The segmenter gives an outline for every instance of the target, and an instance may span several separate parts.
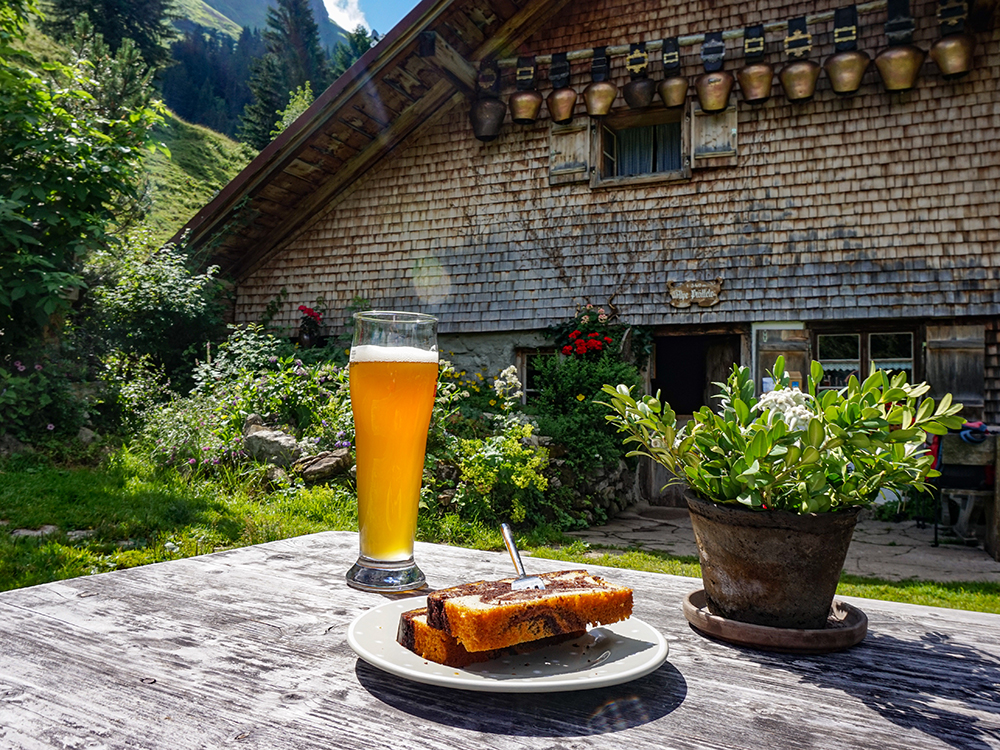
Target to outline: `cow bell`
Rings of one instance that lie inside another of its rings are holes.
[[[643,109],[651,105],[657,89],[657,85],[654,80],[647,78],[637,78],[624,85],[622,92],[627,105],[632,109]]]
[[[575,90],[569,87],[554,89],[547,97],[547,102],[548,108],[554,122],[558,124],[565,124],[572,120],[575,106],[578,96]]]
[[[611,110],[618,93],[617,85],[609,81],[593,81],[585,88],[583,95],[588,115],[595,118],[606,116]]]
[[[782,86],[789,101],[800,103],[809,101],[815,93],[817,82],[821,68],[818,63],[811,60],[796,60],[783,67],[779,74]]]
[[[893,92],[909,91],[916,86],[920,70],[926,54],[922,49],[911,44],[903,44],[890,47],[879,53],[875,59],[875,63],[886,90]]]
[[[481,141],[486,142],[494,140],[499,134],[508,106],[499,98],[489,97],[478,97],[471,108],[470,117],[475,137]]]
[[[686,77],[678,76],[670,76],[661,81],[657,87],[659,95],[664,105],[669,108],[675,108],[683,106],[685,104],[689,87],[689,82]]]
[[[871,61],[869,56],[864,51],[852,50],[834,54],[826,60],[823,66],[830,80],[832,90],[837,94],[843,96],[855,93],[860,87],[862,79]]]
[[[942,37],[935,42],[930,50],[930,56],[938,66],[945,79],[955,79],[967,75],[973,68],[973,56],[975,48],[975,38],[969,33],[956,33]]]
[[[756,63],[747,65],[737,71],[736,77],[744,100],[750,104],[760,104],[765,102],[770,98],[774,73],[773,67],[767,63]]]
[[[537,120],[543,100],[542,94],[534,90],[527,91],[515,91],[509,98],[509,105],[513,122],[519,124],[532,124]]]
[[[721,70],[713,72],[703,73],[696,78],[695,83],[696,92],[702,111],[709,113],[716,113],[724,111],[729,106],[729,97],[735,81],[733,75],[726,71]]]

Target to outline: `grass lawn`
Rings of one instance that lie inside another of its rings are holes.
[[[121,449],[97,467],[61,468],[36,455],[0,460],[0,534],[0,591],[9,589],[328,530],[357,530],[353,489],[347,484],[267,490],[256,468],[210,480],[185,477],[176,472],[156,472],[137,455]],[[893,582],[843,575],[838,594],[1000,614],[1000,583]],[[625,568],[700,578],[698,558],[679,558],[648,551],[593,550],[581,542],[543,531],[524,535],[520,545],[531,555],[575,563]],[[418,531],[418,539],[482,549],[503,549],[500,532],[451,516],[431,518],[422,513]],[[15,537],[9,532],[15,529],[37,529],[49,523],[60,530],[44,537]]]

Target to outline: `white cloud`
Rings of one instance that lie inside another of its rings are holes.
[[[339,26],[349,31],[353,31],[360,24],[370,31],[370,27],[363,12],[359,6],[359,0],[323,0],[331,19]]]

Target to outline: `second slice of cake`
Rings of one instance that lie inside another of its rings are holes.
[[[434,592],[427,596],[427,621],[430,626],[449,633],[469,652],[486,651],[557,635],[584,630],[591,624],[609,624],[626,619],[631,615],[633,598],[631,589],[610,583],[583,570],[538,574],[547,586],[542,590],[512,590],[513,578],[496,581],[480,581]]]

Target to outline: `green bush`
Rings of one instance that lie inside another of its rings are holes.
[[[34,443],[52,437],[64,438],[76,434],[87,418],[88,401],[79,391],[80,368],[74,361],[62,355],[58,348],[49,346],[0,360],[0,434],[8,433],[25,442]]]
[[[601,399],[601,388],[606,383],[625,383],[641,387],[642,379],[635,366],[617,360],[606,353],[596,359],[581,357],[552,357],[539,360],[536,382],[539,392],[531,405],[531,410],[537,420],[539,431],[566,449],[566,462],[575,470],[584,473],[599,466],[614,467],[626,453],[617,432],[606,420],[607,409],[595,401]]]

